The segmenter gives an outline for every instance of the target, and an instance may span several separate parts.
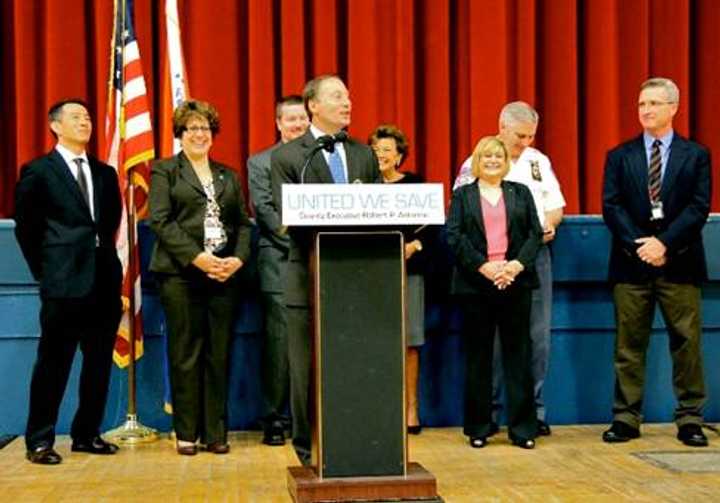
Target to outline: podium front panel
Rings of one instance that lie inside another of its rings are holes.
[[[404,242],[400,232],[325,233],[318,233],[316,244],[316,360],[317,436],[319,447],[318,471],[321,477],[404,475],[406,468],[404,374],[405,351],[404,322]]]

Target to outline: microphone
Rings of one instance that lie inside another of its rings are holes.
[[[308,154],[306,159],[301,169],[300,184],[304,184],[305,183],[304,179],[305,173],[310,163],[319,150],[326,149],[329,153],[333,153],[335,149],[335,143],[340,142],[345,142],[348,138],[346,131],[341,131],[333,136],[331,135],[324,135],[317,138],[314,145]]]
[[[341,142],[339,143],[344,143],[349,137],[347,133],[343,130],[342,130],[335,134],[334,137],[334,142],[336,143]]]

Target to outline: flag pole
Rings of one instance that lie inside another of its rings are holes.
[[[107,432],[107,436],[113,439],[119,443],[132,445],[156,441],[158,437],[156,430],[145,426],[140,423],[137,416],[137,407],[136,352],[136,333],[135,329],[136,313],[136,291],[134,274],[131,274],[133,283],[130,288],[128,299],[128,334],[129,346],[128,381],[128,404],[125,423],[117,428]],[[129,167],[126,173],[127,185],[125,197],[127,220],[128,247],[130,251],[128,255],[128,271],[133,272],[137,269],[135,248],[136,242],[137,217],[135,199],[134,167]],[[121,28],[123,32],[126,25],[126,0],[121,0],[122,4],[121,17]],[[117,70],[121,72],[121,81],[124,81],[124,64],[120,66]],[[118,169],[125,169],[125,160],[121,155],[122,162]],[[124,39],[122,48],[124,52]],[[121,32],[122,37],[126,36]],[[112,40],[117,40],[114,36]]]
[[[132,445],[157,441],[158,437],[156,430],[145,426],[139,422],[137,413],[136,344],[135,318],[136,308],[135,296],[136,290],[133,283],[129,297],[128,315],[129,319],[128,328],[129,351],[128,374],[128,404],[125,424],[108,432],[107,435],[120,443]],[[127,206],[128,245],[130,250],[128,261],[128,271],[134,271],[136,266],[135,245],[136,241],[137,217],[134,199],[135,185],[133,179],[133,167],[127,171],[128,177],[127,192],[126,196]]]

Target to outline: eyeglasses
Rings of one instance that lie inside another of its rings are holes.
[[[211,128],[207,126],[192,126],[190,127],[186,127],[185,130],[192,134],[201,133],[199,132],[206,133],[211,132]]]
[[[663,102],[659,101],[641,101],[643,102],[638,102],[638,108],[642,109],[643,108],[656,108],[660,106],[665,105],[673,104],[676,102],[667,101]]]

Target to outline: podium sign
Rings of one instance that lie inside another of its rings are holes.
[[[432,183],[414,184],[286,184],[282,186],[282,225],[287,226],[311,226],[315,227],[356,226],[441,225],[445,223],[443,185]]]

